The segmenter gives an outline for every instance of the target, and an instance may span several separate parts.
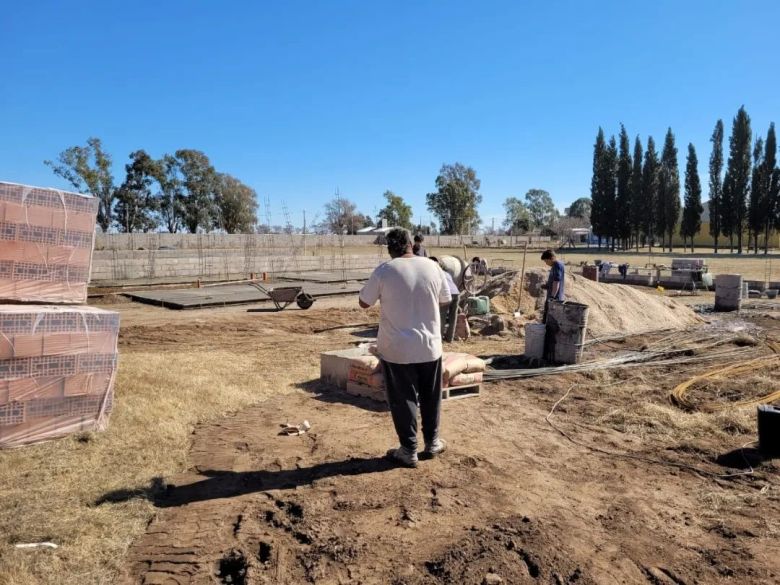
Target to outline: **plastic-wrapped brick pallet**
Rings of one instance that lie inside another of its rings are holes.
[[[0,182],[0,299],[13,301],[55,303],[85,303],[87,296],[87,285],[90,274],[98,199],[89,196],[50,189]]]
[[[119,329],[119,314],[87,306],[0,305],[0,447],[13,447],[53,438],[79,431],[102,430],[106,427],[112,406],[114,381],[117,368],[117,341]]]

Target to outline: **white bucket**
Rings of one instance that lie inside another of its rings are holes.
[[[534,358],[541,359],[544,354],[544,349],[546,328],[545,324],[539,323],[527,323],[524,328],[525,334],[525,348],[524,355],[529,358]]]

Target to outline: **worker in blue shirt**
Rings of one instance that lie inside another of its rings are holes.
[[[548,249],[542,253],[541,258],[550,269],[546,289],[547,294],[545,305],[543,322],[546,322],[547,310],[548,303],[553,300],[560,301],[564,301],[565,268],[563,263],[557,259],[554,250]]]

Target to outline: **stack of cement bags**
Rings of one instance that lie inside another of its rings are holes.
[[[57,437],[77,431],[105,429],[111,409],[117,364],[119,314],[85,306],[94,238],[97,199],[83,195],[0,182],[0,304],[0,321],[0,447],[12,447]]]
[[[381,401],[385,399],[385,388],[381,362],[375,355],[364,355],[351,358],[348,375],[347,392],[352,394],[369,397]],[[445,352],[442,357],[442,388],[473,386],[481,384],[483,375],[486,365],[484,361],[470,354]]]

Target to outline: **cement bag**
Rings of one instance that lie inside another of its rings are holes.
[[[354,368],[369,373],[373,373],[379,371],[381,368],[381,363],[378,357],[374,355],[365,355],[351,358],[350,361],[350,369]]]
[[[476,385],[483,382],[483,372],[475,372],[473,373],[461,373],[449,379],[449,387]]]
[[[465,353],[455,353],[447,352],[443,354],[442,361],[443,382],[445,386],[449,385],[449,379],[462,373],[471,373],[482,372],[486,369],[486,365],[484,361],[472,355]]]
[[[363,370],[354,368],[350,368],[348,376],[348,381],[373,388],[384,389],[384,380],[383,373],[379,371],[372,373],[368,373]]]

